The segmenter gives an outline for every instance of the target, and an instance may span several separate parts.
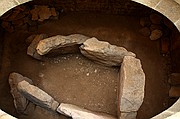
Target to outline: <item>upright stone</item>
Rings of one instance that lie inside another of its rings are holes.
[[[27,38],[29,41],[31,37],[32,39],[33,37],[33,39],[27,50],[27,54],[35,58],[36,59],[41,60],[42,58],[42,56],[37,53],[36,48],[39,42],[40,41],[44,39],[45,38],[47,38],[47,35],[45,34],[41,34],[39,35],[33,36],[35,35],[33,35]]]
[[[40,41],[37,46],[36,51],[37,49],[38,54],[43,55],[47,54],[48,53],[52,50],[64,47],[70,46],[79,45],[86,41],[89,37],[79,34],[71,34],[73,35],[65,36],[59,35],[51,37],[45,39]]]
[[[28,100],[26,100],[26,98],[22,95],[21,94],[18,90],[17,87],[18,83],[24,80],[25,80],[32,84],[32,80],[26,77],[24,77],[20,74],[16,73],[11,73],[9,76],[9,82],[11,90],[11,93],[14,99],[14,105],[18,113],[23,113],[25,110],[27,106],[28,102]]]
[[[125,56],[122,63],[120,73],[120,86],[119,97],[118,102],[119,100],[118,107],[119,119],[126,119],[125,116],[131,117],[131,119],[136,119],[136,113],[139,109],[142,104],[144,97],[145,76],[145,75],[142,68],[140,60],[131,56]]]
[[[94,112],[88,110],[74,105],[61,103],[59,107],[57,108],[57,112],[61,113],[62,114],[73,118],[74,119],[116,119],[116,118],[110,115],[104,113],[100,113]]]
[[[54,111],[55,111],[59,104],[59,103],[52,98],[52,97],[42,90],[35,86],[28,83],[29,82],[23,81],[18,84],[18,89],[22,94],[22,95],[35,104],[47,109]]]
[[[114,45],[109,44],[109,43],[104,41],[100,41],[93,37],[94,38],[91,38],[87,40],[82,44],[84,45],[81,45],[80,50],[82,54],[88,58],[93,60],[99,63],[103,64],[107,66],[120,66],[122,61],[125,55],[126,56],[131,56],[135,57],[136,55],[134,53],[130,52],[128,52],[125,48],[116,46]]]

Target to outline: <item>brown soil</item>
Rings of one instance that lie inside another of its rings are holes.
[[[6,33],[4,39],[4,48],[0,80],[0,107],[9,113],[17,116],[14,109],[12,96],[11,96],[8,83],[8,76],[10,72],[17,72],[32,79],[36,85],[46,91],[58,101],[61,102],[65,102],[75,104],[96,111],[105,112],[117,116],[117,85],[119,68],[106,67],[96,64],[79,54],[73,54],[58,56],[54,58],[49,58],[47,61],[43,62],[36,60],[26,54],[27,45],[25,39],[32,34],[44,33],[50,36],[59,34],[66,35],[77,33],[83,34],[91,37],[94,36],[101,40],[107,41],[118,46],[122,46],[135,53],[136,53],[138,58],[141,59],[146,78],[145,95],[144,102],[138,113],[138,119],[148,119],[169,107],[169,100],[168,93],[169,87],[167,82],[169,67],[167,58],[160,55],[159,41],[150,41],[149,37],[144,37],[138,32],[141,27],[139,24],[139,18],[134,17],[106,15],[77,13],[68,13],[67,15],[61,16],[60,20],[50,20],[38,26],[38,31],[28,32],[20,30],[13,33]],[[66,117],[61,117],[56,114],[47,111],[37,106],[35,109],[30,110],[31,115],[25,116],[20,115],[19,117],[23,119],[27,118],[36,119],[61,119]]]

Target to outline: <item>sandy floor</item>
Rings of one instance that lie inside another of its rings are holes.
[[[141,27],[139,24],[139,18],[133,17],[116,16],[93,14],[83,14],[79,13],[77,14],[71,13],[61,17],[60,20],[53,21],[48,21],[41,25],[40,24],[37,32],[31,33],[24,31],[17,31],[14,33],[5,35],[4,52],[3,63],[0,78],[0,107],[11,114],[16,115],[15,110],[13,107],[13,101],[9,91],[9,87],[7,81],[9,73],[13,71],[18,72],[34,80],[34,83],[50,94],[57,100],[61,102],[66,102],[82,106],[92,110],[105,112],[116,116],[117,98],[117,84],[119,68],[110,68],[95,64],[91,61],[78,54],[68,55],[51,58],[45,62],[38,61],[26,55],[27,45],[24,40],[30,35],[36,33],[45,33],[51,36],[59,34],[66,35],[74,33],[80,33],[91,37],[94,36],[101,40],[107,41],[113,44],[124,47],[137,54],[137,57],[141,59],[146,76],[146,85],[144,102],[138,113],[138,119],[148,119],[169,107],[169,102],[168,91],[169,87],[167,83],[168,68],[167,63],[168,63],[167,58],[160,56],[159,41],[150,41],[149,38],[141,36],[138,31]],[[37,107],[35,111],[31,111],[31,117],[23,116],[22,119],[29,118],[33,119],[40,118],[54,119],[55,117],[58,119],[63,117],[51,116],[56,115]]]

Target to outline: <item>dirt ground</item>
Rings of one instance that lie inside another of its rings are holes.
[[[9,90],[8,79],[9,72],[17,72],[32,79],[35,84],[47,92],[59,102],[65,102],[75,104],[91,110],[108,113],[117,117],[117,85],[119,68],[106,67],[96,64],[79,54],[73,54],[58,56],[53,58],[49,58],[47,61],[43,62],[36,60],[26,54],[27,46],[25,39],[32,34],[46,33],[50,36],[61,34],[62,35],[67,35],[75,33],[83,34],[91,37],[95,37],[101,40],[107,41],[118,46],[122,46],[135,53],[140,60],[141,60],[146,77],[145,96],[143,104],[138,112],[138,119],[148,119],[169,107],[169,99],[168,94],[169,86],[167,82],[169,68],[168,64],[169,64],[167,57],[163,57],[160,53],[160,48],[159,41],[152,41],[147,37],[142,36],[139,32],[140,28],[139,19],[138,17],[121,16],[77,13],[69,13],[60,17],[60,20],[50,20],[38,26],[38,31],[30,32],[21,30],[10,34],[6,33],[4,37],[4,47],[0,79],[0,107],[9,113],[23,119],[59,119],[66,118],[45,110],[39,107],[31,108],[28,115],[17,115],[13,106],[13,100]]]

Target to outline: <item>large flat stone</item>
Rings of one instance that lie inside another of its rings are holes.
[[[28,102],[28,100],[18,91],[17,87],[18,83],[24,80],[25,80],[32,84],[32,80],[28,78],[21,75],[22,74],[15,73],[11,73],[9,76],[9,82],[11,90],[11,93],[14,99],[14,105],[18,113],[23,113],[25,110],[27,106]]]
[[[120,73],[120,87],[119,96],[118,111],[120,114],[121,116],[121,113],[128,113],[137,112],[142,104],[143,103],[144,95],[145,79],[145,75],[142,68],[140,60],[131,56],[125,56],[122,63]]]
[[[64,47],[70,46],[79,45],[86,41],[89,37],[79,34],[71,34],[73,35],[65,36],[59,35],[51,37],[45,39],[40,41],[38,44],[36,49],[37,51],[40,55],[44,55],[48,53],[52,50]]]
[[[18,84],[18,89],[22,94],[22,95],[35,104],[40,106],[49,110],[55,111],[59,104],[57,101],[55,101],[52,97],[42,90],[35,86],[28,83],[29,82],[23,81],[19,83]]]
[[[57,112],[58,112],[65,115],[73,118],[74,119],[116,119],[116,118],[110,115],[104,113],[100,113],[94,112],[88,110],[74,105],[61,103],[59,107],[57,108]]]
[[[131,56],[135,57],[136,55],[134,53],[130,52],[128,52],[125,48],[116,46],[114,45],[109,44],[109,43],[104,41],[100,41],[93,37],[94,38],[91,38],[87,40],[82,44],[84,45],[81,45],[80,50],[82,54],[88,58],[93,60],[99,63],[103,64],[107,66],[120,66],[122,61],[125,55],[126,56]]]

